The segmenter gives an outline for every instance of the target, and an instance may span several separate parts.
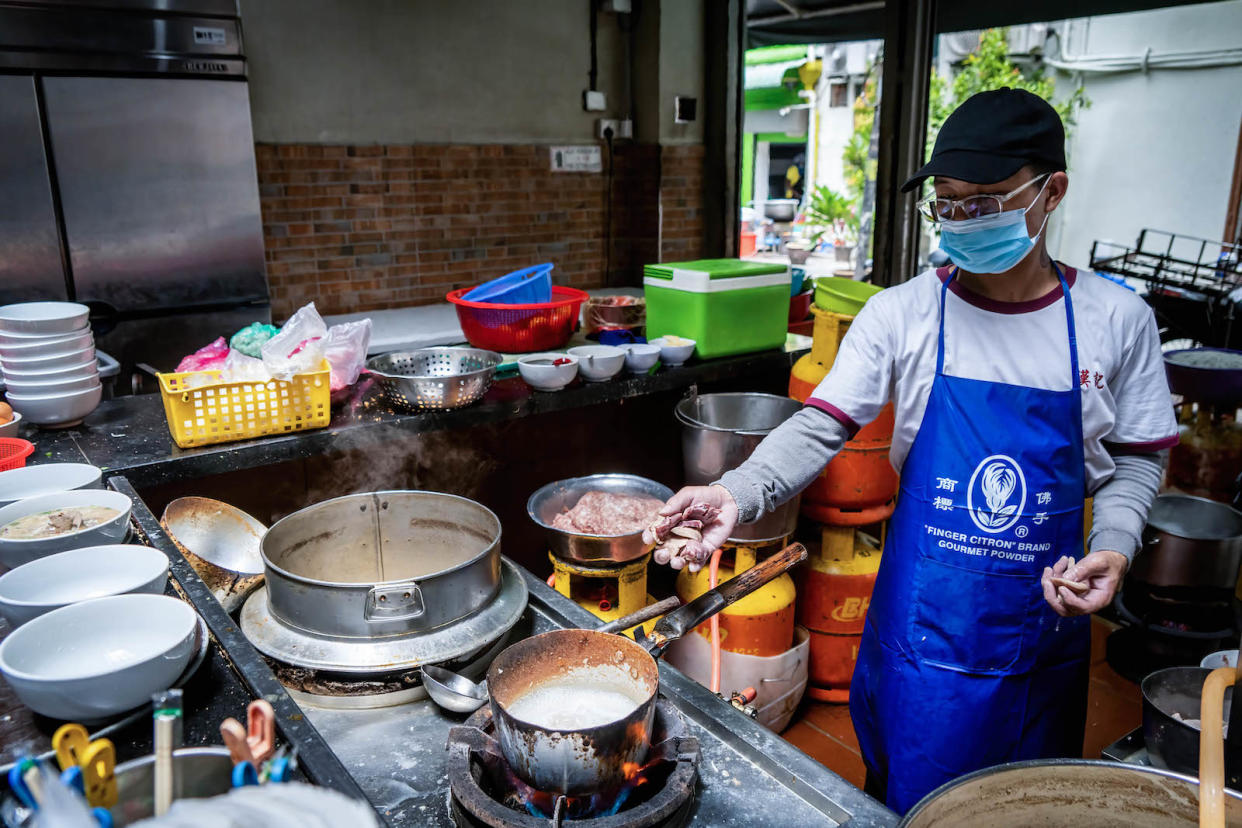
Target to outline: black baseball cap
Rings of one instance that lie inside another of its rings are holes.
[[[946,119],[938,134],[930,160],[901,187],[902,192],[908,192],[920,186],[925,179],[939,175],[979,184],[991,184],[1008,178],[1024,166],[1032,163],[1059,171],[1066,170],[1064,127],[1058,114],[1050,104],[1035,94],[1022,90],[1005,87],[1000,89],[978,93],[966,100]]]

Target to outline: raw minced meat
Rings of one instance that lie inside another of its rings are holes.
[[[630,495],[600,491],[590,491],[583,495],[572,508],[557,515],[552,522],[552,527],[571,533],[605,536],[613,536],[641,532],[657,517],[662,504],[659,499],[638,495]]]

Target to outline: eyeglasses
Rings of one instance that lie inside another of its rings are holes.
[[[1052,173],[1045,173],[1031,179],[1012,191],[1004,195],[984,194],[971,196],[958,200],[933,196],[918,203],[919,212],[927,219],[934,223],[952,220],[959,207],[966,219],[977,218],[1001,212],[1005,203],[1030,186],[1048,177]]]

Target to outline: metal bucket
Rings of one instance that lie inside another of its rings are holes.
[[[233,763],[227,750],[221,747],[179,749],[174,753],[175,773],[174,800],[206,798],[227,794],[231,790]],[[116,828],[154,817],[154,757],[149,755],[119,765],[115,771],[119,803],[110,809]]]
[[[799,410],[803,404],[790,398],[758,393],[723,393],[687,397],[677,404],[675,411],[683,431],[683,457],[687,485],[707,485],[719,479],[723,473],[737,467],[749,457],[764,437]],[[740,525],[734,530],[733,541],[768,542],[787,537],[796,527],[800,498],[796,497],[751,524]]]
[[[952,781],[925,797],[905,817],[898,828],[996,828],[1000,826],[1057,826],[1063,828],[1194,828],[1199,825],[1198,781],[1190,777],[1148,767],[1099,761],[1066,759],[1022,762],[981,770]],[[1225,790],[1225,813],[1228,826],[1242,825],[1242,798],[1235,791]]]

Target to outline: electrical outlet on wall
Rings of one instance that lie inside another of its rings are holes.
[[[611,127],[613,139],[631,139],[633,136],[633,122],[629,119],[605,119],[601,118],[596,120],[596,134],[597,138],[604,140],[608,139],[607,130]]]
[[[682,124],[694,122],[697,118],[697,98],[686,96],[675,96],[674,101],[674,123]]]
[[[583,95],[583,106],[586,111],[604,111],[606,108],[606,96],[602,91],[584,90]]]

